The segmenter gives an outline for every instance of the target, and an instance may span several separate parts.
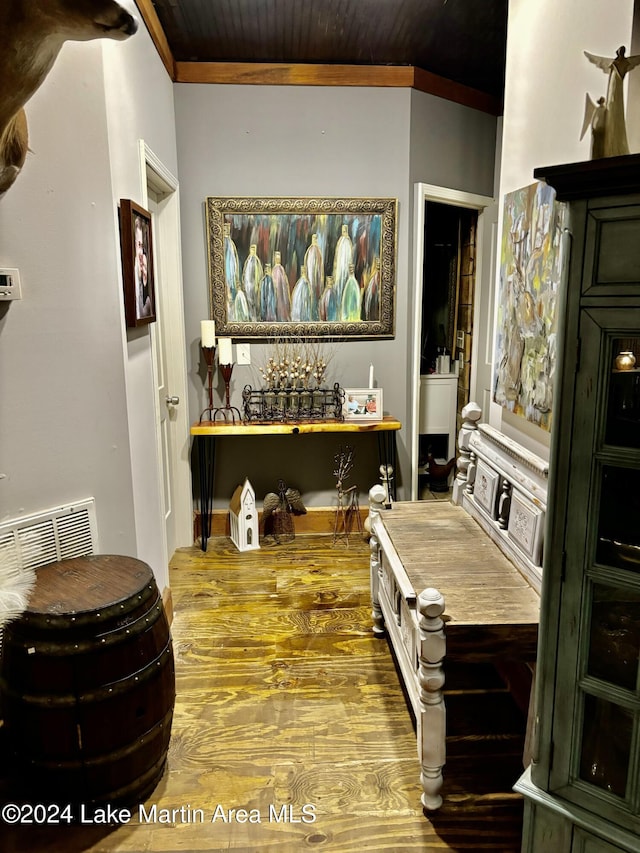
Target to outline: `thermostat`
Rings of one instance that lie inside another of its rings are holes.
[[[21,288],[19,270],[15,269],[0,268],[0,301],[21,299]]]

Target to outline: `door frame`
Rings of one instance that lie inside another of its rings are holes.
[[[193,545],[192,494],[189,448],[188,392],[181,247],[179,183],[177,179],[142,139],[138,139],[138,146],[141,193],[144,207],[149,207],[148,186],[160,196],[159,209],[154,216],[155,246],[161,257],[160,266],[171,285],[165,292],[169,303],[164,305],[164,317],[172,317],[170,330],[165,326],[165,339],[170,333],[172,357],[167,369],[171,392],[180,398],[180,405],[175,407],[175,434],[184,438],[172,444],[173,458],[168,461],[173,470],[173,511],[175,515],[175,532],[177,547]],[[158,343],[155,324],[150,324],[153,379],[154,418],[158,472],[162,477],[163,466],[161,437],[159,431],[160,411],[156,392],[158,377],[157,369]],[[167,555],[167,564],[172,555],[168,553],[166,537],[164,495],[160,495],[163,512],[161,531],[164,551]]]
[[[476,276],[474,298],[474,332],[472,340],[471,386],[473,394],[475,378],[477,372],[476,363],[477,356],[475,343],[477,335],[475,321],[478,316],[478,308],[483,295],[480,279],[481,258],[477,257],[482,245],[483,233],[482,211],[495,202],[492,197],[469,193],[429,184],[418,182],[414,186],[414,302],[411,362],[411,500],[417,500],[418,490],[419,421],[420,373],[424,245],[425,210],[426,202],[430,201],[478,211],[478,224],[476,244]],[[484,288],[488,295],[490,288]]]
[[[493,364],[495,344],[496,296],[496,288],[498,272],[497,260],[500,243],[498,225],[499,207],[495,199],[493,204],[486,207],[482,216],[482,231],[479,235],[476,251],[476,277],[482,282],[479,291],[481,298],[475,301],[474,308],[473,326],[477,333],[474,337],[475,348],[472,352],[472,367],[470,379],[470,398],[481,407],[483,419],[489,422],[494,368]]]

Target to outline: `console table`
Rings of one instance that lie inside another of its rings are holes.
[[[211,518],[213,503],[216,439],[227,436],[305,435],[310,434],[343,433],[350,435],[373,433],[377,435],[380,464],[390,464],[396,471],[396,450],[395,439],[396,433],[402,426],[401,422],[392,416],[386,416],[380,421],[368,422],[343,421],[254,423],[219,421],[206,421],[193,423],[190,432],[196,442],[197,448],[200,483],[200,508],[202,520],[201,531],[201,548],[205,552],[211,528]],[[395,501],[395,477],[390,488]]]

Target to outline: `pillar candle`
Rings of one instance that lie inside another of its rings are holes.
[[[232,338],[218,338],[218,355],[219,363],[224,365],[233,363]]]
[[[369,384],[368,386],[370,389],[374,387],[374,368],[373,364],[370,364],[369,373]]]
[[[202,347],[210,348],[215,346],[215,321],[211,320],[203,320],[201,323],[201,343]]]

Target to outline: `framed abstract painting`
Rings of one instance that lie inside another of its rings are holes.
[[[563,268],[562,236],[565,205],[555,201],[555,190],[543,183],[536,183],[505,195],[503,212],[493,400],[507,410],[537,425],[548,432],[551,428],[554,396],[556,345],[557,305]]]
[[[283,198],[208,197],[206,201],[206,211],[211,315],[220,334],[238,338],[330,337],[335,338],[392,338],[394,334],[394,311],[396,279],[396,235],[397,199]]]

